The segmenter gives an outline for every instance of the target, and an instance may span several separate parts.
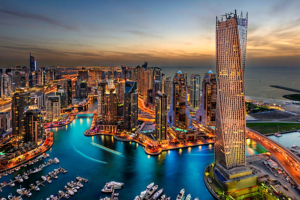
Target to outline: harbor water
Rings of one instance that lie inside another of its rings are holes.
[[[113,181],[123,182],[125,184],[123,189],[119,191],[121,200],[131,200],[142,191],[152,182],[159,185],[159,188],[164,188],[164,193],[170,196],[174,199],[181,189],[185,188],[186,192],[191,194],[193,198],[198,197],[202,199],[213,199],[203,182],[203,173],[206,166],[214,161],[214,152],[213,145],[206,145],[198,147],[186,148],[164,152],[158,156],[149,156],[145,154],[143,147],[136,143],[123,142],[117,141],[111,136],[104,136],[84,137],[84,131],[89,128],[92,121],[92,114],[87,114],[83,115],[78,115],[72,123],[67,126],[53,129],[54,137],[54,145],[48,152],[51,158],[57,157],[60,161],[59,165],[52,164],[36,174],[30,175],[29,179],[24,181],[21,185],[22,188],[28,188],[31,183],[35,183],[40,177],[57,168],[62,167],[68,170],[68,174],[59,174],[59,178],[50,183],[45,183],[45,187],[41,186],[39,192],[32,191],[33,195],[30,199],[45,199],[52,194],[57,194],[58,190],[63,190],[64,186],[70,181],[75,180],[77,175],[86,178],[90,181],[71,198],[73,199],[97,199],[106,195],[100,192],[106,182]],[[248,142],[247,155],[250,155],[264,152],[264,149],[254,142]],[[14,176],[42,163],[47,159],[44,160],[20,170],[6,177],[2,177],[0,182],[8,181],[14,178]],[[20,188],[20,184],[17,182],[15,187],[6,186],[0,196],[6,197],[11,193],[17,196],[16,189]]]

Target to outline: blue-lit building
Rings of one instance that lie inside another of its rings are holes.
[[[124,102],[124,106],[123,111],[124,112],[123,116],[124,128],[128,131],[133,131],[135,130],[137,126],[138,116],[138,97],[137,86],[137,82],[133,81],[126,81],[125,84]]]

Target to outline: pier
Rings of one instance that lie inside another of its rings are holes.
[[[36,181],[36,185],[37,186],[33,185],[27,190],[24,190],[24,193],[22,190],[22,192],[17,198],[17,199],[21,199],[23,195],[28,196],[26,197],[31,197],[32,194],[31,193],[32,190],[36,190],[34,189],[41,185],[45,187],[44,183],[46,182],[50,183],[48,184],[52,183],[52,180],[51,179],[55,176],[50,175],[46,175],[43,177],[49,177],[45,179],[47,180],[42,179],[44,180],[40,181]],[[54,170],[53,169],[53,173],[57,173],[55,174],[57,175],[61,173],[65,173],[68,171],[62,168],[58,168]]]
[[[282,86],[274,85],[270,85],[270,87],[277,88],[277,89],[281,89],[289,91],[291,91],[295,92],[300,93],[300,90],[292,88],[290,88]]]
[[[22,183],[20,182],[24,182],[20,180],[23,179],[24,176],[28,176],[28,178],[29,180],[29,176],[32,174],[39,172],[39,171],[36,172],[31,170],[26,174],[21,175],[19,173],[15,178],[15,180],[11,180],[10,178],[10,181],[12,181],[6,184],[2,184],[4,185],[0,187],[0,192],[2,192],[2,188],[3,188],[9,185],[12,187],[13,187],[14,183],[17,182]],[[51,165],[51,164],[55,162],[51,159],[49,159],[44,166],[43,166],[39,168],[40,170],[40,171],[44,168]]]

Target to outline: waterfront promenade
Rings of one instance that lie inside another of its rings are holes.
[[[0,172],[6,171],[12,169],[21,165],[31,160],[47,151],[52,147],[53,143],[53,133],[49,131],[48,136],[44,142],[41,145],[34,149],[18,156],[8,161],[8,164],[4,165],[0,165]]]

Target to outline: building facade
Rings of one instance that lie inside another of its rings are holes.
[[[41,111],[38,109],[28,109],[25,113],[24,122],[25,120],[25,132],[24,141],[27,142],[32,142],[37,143],[39,142],[37,141],[42,139],[44,129],[43,128],[43,117]]]
[[[206,73],[202,83],[202,94],[200,107],[197,111],[196,114],[196,120],[207,126],[215,126],[216,120],[216,114],[217,94],[217,85],[216,74],[210,70]]]
[[[244,81],[244,73],[246,52],[247,32],[247,28],[248,16],[239,15],[235,13],[227,14],[221,18],[217,18],[216,25],[216,53],[217,85],[216,127],[215,132],[216,135],[215,148],[215,164],[221,164],[226,169],[230,169],[236,167],[246,165],[246,123]]]
[[[155,99],[155,133],[157,141],[162,142],[167,140],[167,96],[161,92],[159,91],[156,96]]]
[[[124,128],[128,131],[133,131],[136,129],[138,120],[138,97],[137,86],[137,82],[131,81],[126,81],[125,84],[124,102],[124,106],[123,111],[124,112],[123,116],[123,120]]]
[[[57,120],[59,118],[61,109],[60,100],[60,96],[50,96],[47,98],[46,105],[46,119],[50,121],[55,120]]]
[[[188,106],[187,95],[187,75],[180,70],[175,74],[173,81],[172,92],[172,96],[170,108],[168,115],[168,122],[173,126],[183,129],[187,129],[191,127],[192,122],[192,118],[189,112]]]
[[[28,106],[30,102],[30,95],[25,89],[19,88],[17,88],[16,91],[13,96],[12,101],[12,123],[13,135],[16,136],[21,136],[23,135],[24,123],[24,112],[25,110]]]
[[[2,134],[7,132],[11,127],[10,112],[0,112],[0,135],[2,135]]]
[[[198,74],[192,74],[190,78],[190,103],[191,107],[195,108],[199,108],[200,104],[200,90],[201,80],[201,76]]]

